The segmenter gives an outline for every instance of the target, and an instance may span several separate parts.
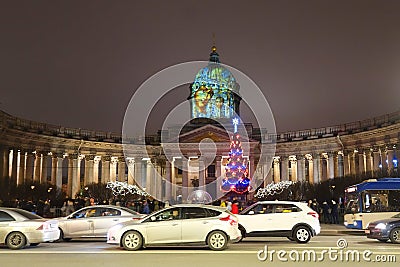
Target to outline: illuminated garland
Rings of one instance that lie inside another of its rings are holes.
[[[117,195],[124,196],[128,194],[135,194],[143,196],[148,196],[149,194],[141,189],[137,186],[135,185],[131,185],[126,182],[122,182],[117,181],[113,182],[108,182],[106,186],[106,188],[111,189],[114,196],[119,196]]]
[[[282,193],[284,189],[286,189],[291,185],[295,183],[291,181],[280,181],[282,182],[275,183],[271,183],[269,184],[265,187],[258,190],[255,196],[255,197],[260,198],[264,198],[268,196],[272,196],[273,195]]]

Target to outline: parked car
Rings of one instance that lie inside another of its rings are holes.
[[[0,243],[5,244],[11,249],[20,249],[27,246],[37,246],[39,243],[55,241],[59,238],[60,232],[58,228],[58,220],[53,220],[45,219],[35,214],[21,209],[13,208],[0,208]]]
[[[314,236],[320,234],[320,226],[318,213],[308,207],[306,203],[286,201],[261,201],[254,204],[245,209],[238,215],[239,223],[239,228],[242,234],[242,238],[254,236],[271,237],[286,237],[290,240],[294,240],[299,243],[307,243]]]
[[[136,250],[153,245],[178,244],[204,244],[213,250],[223,250],[228,246],[228,242],[236,242],[241,239],[241,234],[238,228],[237,217],[224,208],[214,206],[197,204],[181,204],[174,206],[168,207],[152,214],[139,221],[130,221],[119,224],[109,229],[107,236],[107,243],[112,244],[116,244],[122,247],[126,250]]]
[[[110,205],[99,205],[97,206],[89,206],[81,209],[63,218],[58,218],[60,231],[61,231],[60,238],[65,241],[69,241],[73,238],[106,238],[108,229],[114,225],[126,221],[138,220],[146,216],[128,208]]]
[[[386,242],[389,240],[393,243],[400,243],[400,213],[399,213],[389,218],[371,222],[368,225],[366,230],[365,231],[367,237],[372,239],[376,239],[382,242]]]

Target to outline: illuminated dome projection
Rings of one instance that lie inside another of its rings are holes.
[[[191,93],[187,100],[190,100],[191,110],[191,118],[216,118],[221,119],[225,118],[229,119],[239,114],[239,107],[241,98],[239,94],[239,85],[230,71],[219,62],[219,55],[215,46],[213,46],[208,65],[204,68],[200,69],[195,77],[194,81],[190,86]]]

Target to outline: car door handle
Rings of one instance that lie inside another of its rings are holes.
[[[175,224],[172,224],[172,226],[176,226],[180,224],[177,223],[173,223]]]
[[[119,221],[119,219],[113,219],[113,221]]]
[[[94,221],[93,220],[89,220],[86,222],[90,223]]]
[[[203,224],[208,224],[209,222],[208,221],[204,221]]]

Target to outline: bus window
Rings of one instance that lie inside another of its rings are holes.
[[[345,213],[347,214],[356,213],[360,211],[359,206],[359,201],[358,194],[356,193],[351,193],[346,195],[345,204]]]

